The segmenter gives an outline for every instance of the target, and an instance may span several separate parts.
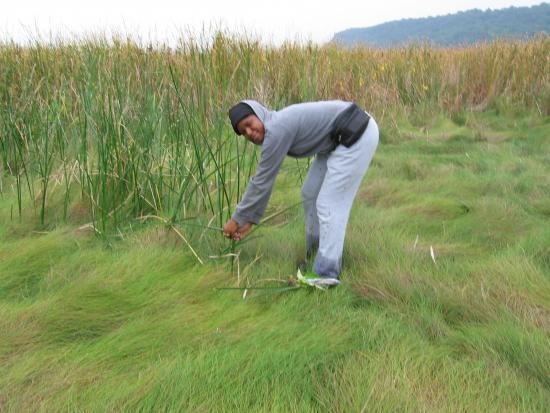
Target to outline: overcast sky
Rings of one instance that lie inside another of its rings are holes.
[[[92,0],[85,1],[70,0],[1,0],[0,13],[0,38],[26,42],[39,36],[44,39],[61,37],[76,38],[92,33],[118,34],[129,35],[143,41],[164,42],[172,45],[182,34],[199,33],[204,28],[217,27],[235,33],[246,34],[270,43],[278,44],[285,40],[324,42],[330,40],[334,33],[352,27],[367,27],[393,20],[441,15],[476,8],[485,10],[516,6],[529,6],[541,4],[542,0],[533,1],[523,0],[419,0],[415,1],[383,0],[377,2],[365,0],[282,0],[260,1],[224,0]]]

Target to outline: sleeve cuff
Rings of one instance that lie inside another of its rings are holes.
[[[239,227],[245,224],[246,223],[251,223],[257,225],[259,222],[261,217],[247,217],[234,213],[231,218],[238,223]]]

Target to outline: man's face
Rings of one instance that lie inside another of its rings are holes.
[[[241,134],[247,138],[248,140],[257,145],[261,145],[263,143],[265,132],[264,125],[256,115],[252,114],[242,119],[237,125],[237,128]]]

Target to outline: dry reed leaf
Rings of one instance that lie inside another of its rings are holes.
[[[436,263],[434,250],[432,246],[430,246],[430,254],[432,259],[434,263],[435,265]]]

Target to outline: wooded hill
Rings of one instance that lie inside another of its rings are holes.
[[[345,30],[335,34],[332,41],[348,47],[360,44],[365,44],[377,47],[391,47],[411,43],[426,42],[441,46],[454,46],[492,40],[499,38],[530,38],[539,33],[550,33],[550,3],[542,3],[538,6],[526,7],[513,7],[496,10],[489,9],[484,11],[476,9],[440,16],[423,18],[398,20],[366,28],[354,28]]]

